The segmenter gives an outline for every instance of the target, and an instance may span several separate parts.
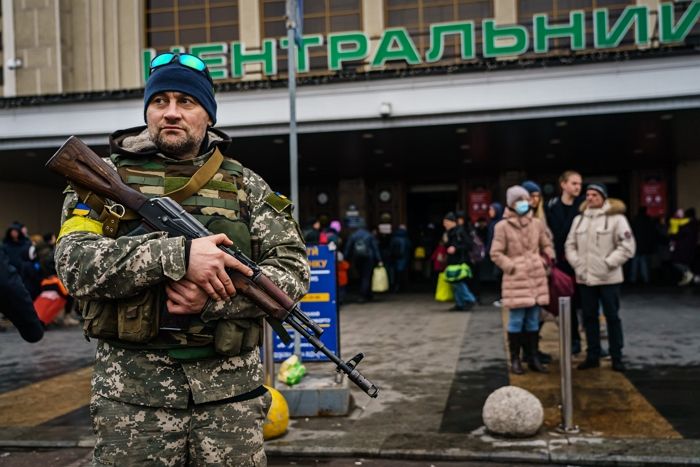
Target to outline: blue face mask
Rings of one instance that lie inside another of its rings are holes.
[[[530,209],[530,206],[528,201],[524,200],[520,200],[515,203],[515,211],[518,215],[522,216],[526,214],[527,214]]]

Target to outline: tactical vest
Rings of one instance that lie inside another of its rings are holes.
[[[164,286],[150,288],[135,297],[123,300],[88,302],[83,310],[86,336],[109,339],[116,346],[141,349],[167,349],[173,358],[192,359],[210,357],[216,353],[231,356],[250,350],[260,344],[262,335],[261,319],[218,319],[204,323],[195,315],[190,315],[191,323],[188,332],[158,331],[158,315],[165,302]],[[252,239],[250,232],[250,211],[243,183],[243,167],[237,161],[225,158],[212,178],[195,193],[180,202],[181,206],[215,234],[224,233],[249,257],[257,261],[257,239]],[[132,188],[150,197],[164,196],[184,186],[200,167],[189,161],[166,161],[157,157],[149,158],[131,158],[115,153],[111,158],[121,179]],[[139,225],[139,219],[120,221],[117,230],[116,237],[127,235]]]

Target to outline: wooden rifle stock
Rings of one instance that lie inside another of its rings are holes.
[[[102,197],[117,200],[124,206],[137,212],[148,199],[145,195],[131,188],[122,181],[116,171],[105,162],[83,142],[75,136],[71,136],[51,158],[46,164],[47,168],[63,176],[83,188]]]

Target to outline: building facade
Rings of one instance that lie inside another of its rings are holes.
[[[376,225],[382,217],[414,227],[439,220],[446,209],[464,209],[477,220],[490,200],[502,200],[506,186],[530,178],[542,184],[547,196],[554,196],[559,172],[577,168],[588,181],[603,181],[633,209],[646,204],[661,216],[676,208],[700,207],[700,158],[696,128],[700,114],[700,5],[699,1],[613,0],[306,0],[297,48],[300,194],[298,202],[301,222],[321,214],[338,219],[355,210]],[[63,182],[43,169],[43,164],[69,135],[78,135],[105,155],[107,136],[114,130],[142,124],[142,89],[151,57],[166,50],[194,53],[206,61],[215,80],[219,104],[218,127],[235,137],[230,153],[267,178],[278,192],[289,190],[286,14],[283,0],[2,0],[0,135],[0,196],[4,199],[0,223],[23,220],[35,231],[56,230]]]

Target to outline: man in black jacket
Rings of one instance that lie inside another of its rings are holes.
[[[443,226],[446,230],[447,264],[446,274],[451,266],[455,266],[463,264],[469,264],[469,258],[468,254],[472,246],[471,238],[464,228],[458,225],[456,215],[452,212],[448,212],[443,219]],[[449,311],[467,311],[474,307],[476,299],[467,284],[468,276],[456,281],[451,281],[456,304]]]
[[[545,210],[547,223],[552,233],[554,246],[556,255],[557,267],[570,276],[575,280],[575,272],[566,259],[565,252],[565,242],[574,219],[579,213],[579,208],[585,198],[581,196],[582,184],[582,177],[577,171],[566,171],[559,177],[561,196],[551,199],[547,204]],[[576,310],[580,307],[580,300],[577,292],[573,298],[571,318],[572,330],[572,353],[577,354],[581,349],[581,339],[578,330],[578,318]]]
[[[23,339],[29,342],[36,342],[42,339],[44,331],[42,325],[37,316],[29,293],[26,289],[19,274],[14,266],[10,262],[8,256],[4,250],[0,247],[0,296],[2,296],[4,305],[0,307],[0,311],[10,320],[20,333]]]

